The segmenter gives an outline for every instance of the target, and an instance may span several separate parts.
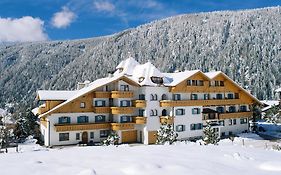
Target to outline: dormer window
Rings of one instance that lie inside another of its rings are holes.
[[[123,72],[123,68],[119,68],[118,71],[119,73]]]
[[[156,84],[163,84],[163,78],[161,77],[150,77],[152,82]]]
[[[139,82],[140,83],[144,81],[145,78],[143,77],[139,77],[138,83]]]

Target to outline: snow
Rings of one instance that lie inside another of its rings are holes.
[[[275,92],[281,92],[281,87],[277,89],[276,88]]]
[[[77,91],[71,91],[49,90],[40,90],[37,92],[37,96],[39,100],[66,100],[73,96],[73,95],[77,93]]]
[[[215,78],[217,76],[223,72],[220,71],[211,71],[213,72],[208,72],[204,74],[211,79]]]
[[[274,106],[278,106],[279,105],[279,101],[275,100],[264,100],[260,102],[268,106],[265,106],[267,107],[262,108],[262,112],[266,111]]]
[[[27,175],[31,174],[50,175],[64,174],[71,175],[95,175],[99,174],[106,175],[157,175],[155,174],[168,175],[172,174],[179,175],[194,174],[215,175],[219,174],[236,175],[238,174],[243,175],[249,174],[262,175],[266,174],[273,175],[281,174],[281,152],[269,149],[264,147],[265,143],[261,138],[254,134],[244,134],[239,138],[235,138],[234,143],[227,139],[221,141],[218,146],[210,145],[205,146],[190,142],[178,142],[174,145],[121,145],[117,147],[113,146],[102,146],[82,147],[72,146],[49,149],[43,148],[39,146],[35,146],[34,142],[24,144],[19,146],[20,153],[14,153],[2,154],[0,157],[0,163],[1,175]],[[244,139],[244,146],[241,144]]]
[[[184,80],[190,77],[199,72],[201,71],[199,70],[190,70],[192,71],[187,71],[172,73],[164,73],[164,75],[168,78],[166,79],[170,79],[171,82],[169,83],[164,84],[170,86],[175,86]]]

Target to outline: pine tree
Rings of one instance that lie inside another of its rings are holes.
[[[108,138],[102,141],[102,145],[108,146],[109,145],[117,145],[120,138],[116,132],[114,131],[112,131],[108,137],[106,137]]]
[[[174,143],[177,139],[178,135],[173,129],[172,125],[170,124],[163,124],[161,125],[159,130],[157,130],[156,137],[156,144],[164,144],[166,143],[170,144]]]
[[[203,142],[204,140],[205,145],[210,144],[212,144],[217,145],[219,141],[219,136],[218,134],[210,124],[210,122],[207,122],[207,124],[203,131],[204,135]]]

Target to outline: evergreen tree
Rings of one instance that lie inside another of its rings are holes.
[[[106,146],[111,145],[117,145],[120,138],[116,132],[114,131],[112,131],[108,137],[106,137],[108,138],[104,140],[103,139],[102,144]]]
[[[156,137],[156,144],[163,144],[167,143],[170,144],[174,143],[177,139],[178,135],[173,129],[172,125],[170,124],[163,124],[159,127],[161,128],[157,130]]]
[[[212,144],[217,145],[219,141],[219,136],[218,134],[211,125],[210,122],[207,122],[207,125],[205,126],[203,131],[204,135],[203,140],[205,144],[205,145],[210,144]]]

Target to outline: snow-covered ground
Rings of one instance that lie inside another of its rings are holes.
[[[239,138],[235,138],[233,145],[229,139],[222,140],[218,146],[209,145],[207,146],[201,146],[197,143],[178,143],[175,145],[166,145],[162,146],[156,145],[121,145],[117,147],[113,146],[105,147],[101,146],[85,147],[70,146],[66,147],[59,147],[52,149],[47,149],[34,144],[32,140],[25,144],[19,146],[20,153],[16,153],[0,154],[0,175],[32,175],[37,174],[43,175],[47,174],[56,175],[92,175],[96,174],[101,175],[138,175],[142,174],[149,175],[169,175],[173,174],[178,175],[194,174],[201,175],[207,175],[211,174],[222,175],[247,175],[272,175],[281,173],[281,152],[275,151],[270,149],[270,145],[277,144],[272,142],[266,141],[254,134],[244,134]]]

